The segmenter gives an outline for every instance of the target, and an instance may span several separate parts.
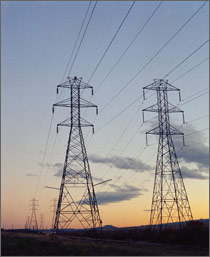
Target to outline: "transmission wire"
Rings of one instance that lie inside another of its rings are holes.
[[[205,44],[209,42],[209,39],[207,40],[197,48],[189,55],[181,62],[177,65],[169,72],[162,78],[164,79],[165,78],[178,68],[180,66],[194,54],[202,48]]]
[[[112,44],[114,40],[121,28],[123,24],[127,18],[129,14],[135,3],[135,2],[134,0],[131,6],[125,16],[123,20],[117,30],[109,44],[102,56],[100,60],[96,66],[87,83],[89,83],[96,71],[101,63],[107,52]]]
[[[210,57],[206,58],[202,61],[187,71],[180,76],[176,78],[176,79],[171,82],[172,83],[173,83],[181,78],[196,68],[209,59],[209,58]]]
[[[124,51],[120,57],[117,61],[112,67],[108,73],[96,89],[95,92],[96,93],[102,85],[104,82],[112,72],[124,56],[129,49],[133,44],[141,33],[152,18],[163,2],[162,0],[157,7],[155,9],[147,20],[143,25],[136,35],[135,36],[128,46]]]
[[[148,66],[161,51],[174,39],[177,35],[189,22],[204,6],[208,1],[206,1],[186,22],[182,25],[168,41],[161,47],[155,55],[153,55],[151,59],[135,74],[120,90],[107,102],[101,110],[101,112],[119,95],[138,75]]]
[[[68,73],[69,76],[70,74],[76,59],[82,43],[86,34],[87,30],[89,25],[94,12],[97,4],[97,1],[96,1],[92,10],[86,26],[83,34],[78,47],[72,63]]]

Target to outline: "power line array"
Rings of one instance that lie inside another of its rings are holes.
[[[62,177],[58,202],[55,198],[52,205],[53,209],[52,229],[57,232],[61,229],[72,228],[74,224],[86,228],[102,228],[102,223],[100,216],[88,160],[81,127],[92,127],[94,132],[94,126],[80,117],[80,108],[98,107],[80,97],[80,89],[93,88],[76,77],[72,78],[68,77],[66,82],[60,84],[57,88],[57,95],[59,88],[66,89],[70,89],[70,97],[53,105],[53,111],[55,106],[60,106],[70,108],[70,117],[57,125],[57,131],[60,126],[65,126],[70,128],[69,137]],[[159,126],[145,134],[152,134],[156,133],[159,137],[159,142],[152,204],[150,221],[150,225],[155,225],[160,224],[162,229],[162,223],[179,222],[180,226],[182,221],[188,220],[192,220],[192,214],[183,181],[174,145],[173,144],[172,135],[184,134],[171,126],[169,119],[169,112],[183,112],[176,106],[171,105],[168,101],[167,91],[180,91],[177,88],[171,85],[164,79],[181,65],[206,44],[210,41],[207,40],[193,52],[164,76],[162,80],[155,80],[155,82],[143,88],[144,89],[157,91],[158,100],[157,104],[142,111],[149,111],[158,112]],[[172,36],[130,80],[102,107],[102,111],[149,65],[207,3],[207,0]],[[73,57],[73,60],[68,74],[70,74],[78,54],[97,4],[95,3],[90,15],[84,32],[80,41],[74,57],[73,56],[77,44],[90,8],[92,2],[90,2],[87,9],[66,69],[62,80],[62,82]],[[160,2],[148,19],[103,80],[96,89],[96,92],[114,69],[154,15],[163,2]],[[125,16],[90,77],[88,83],[94,75],[131,10],[135,2],[135,0],[129,8]],[[145,95],[142,94],[97,130],[100,131],[125,111],[139,101]],[[174,80],[174,82],[187,74],[210,58],[207,58]],[[129,127],[129,123],[114,145],[110,153]],[[43,164],[44,162],[50,131],[49,131],[43,159]],[[180,106],[192,101],[208,92],[204,93],[180,105]],[[144,151],[147,147],[143,146],[140,152]],[[132,139],[135,137],[140,128],[138,128]],[[35,216],[33,213],[33,223],[35,224]],[[54,150],[55,143],[54,143],[50,161]],[[31,228],[31,222],[28,222],[28,227]],[[51,130],[53,115],[52,117],[50,127]],[[37,184],[36,192],[39,189]],[[131,140],[123,150],[129,145]],[[42,164],[40,176],[42,172]]]
[[[70,97],[60,102],[55,103],[53,106],[53,112],[55,106],[67,107],[70,108],[70,118],[58,124],[57,127],[61,126],[65,126],[70,128],[69,136],[61,184],[60,188],[54,225],[54,232],[58,232],[63,229],[69,228],[73,226],[80,226],[83,228],[102,228],[102,221],[101,221],[98,207],[91,174],[87,155],[82,131],[82,127],[92,127],[94,133],[94,126],[79,116],[82,108],[95,107],[97,112],[97,106],[85,100],[80,97],[81,90],[91,89],[93,95],[93,88],[89,85],[85,83],[80,79],[76,77],[72,78],[68,77],[67,81],[57,86],[57,90],[60,88],[64,88],[70,90]]]
[[[152,203],[150,219],[150,224],[151,228],[158,228],[153,225],[160,225],[160,231],[164,223],[165,224],[179,222],[179,226],[181,227],[183,221],[193,220],[192,214],[182,176],[172,137],[174,135],[183,135],[183,146],[184,144],[184,134],[171,125],[170,122],[169,114],[179,112],[183,114],[183,124],[184,122],[184,112],[172,104],[168,100],[168,91],[178,91],[180,95],[180,90],[167,82],[169,81],[161,79],[157,80],[155,79],[153,83],[143,88],[143,93],[145,89],[157,91],[157,103],[147,108],[143,109],[143,114],[145,111],[152,112],[158,112],[158,117],[159,125],[146,133],[146,137],[148,134],[159,135],[159,140],[156,165],[155,174],[155,179],[153,191]]]

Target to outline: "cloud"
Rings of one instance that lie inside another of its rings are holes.
[[[99,178],[94,176],[92,176],[92,180],[97,182],[101,182],[105,180],[103,178]]]
[[[44,166],[43,163],[39,162],[38,163],[39,166],[48,167],[59,168],[63,167],[64,164],[62,163],[57,163],[53,164],[49,163],[44,163]]]
[[[94,163],[101,163],[110,165],[115,167],[119,169],[128,169],[133,170],[139,172],[139,171],[142,172],[147,171],[152,169],[152,167],[148,165],[143,163],[142,161],[133,159],[134,158],[126,157],[115,156],[109,157],[102,157],[98,155],[90,155],[89,158],[90,161]]]
[[[120,187],[116,185],[110,184],[111,188],[115,189],[113,190],[115,191],[108,191],[110,192],[104,191],[106,192],[100,192],[96,193],[97,200],[100,205],[105,205],[110,203],[114,203],[118,202],[127,201],[137,197],[144,194],[142,193],[145,191],[147,191],[148,190],[144,188],[140,188],[128,185],[124,185],[123,187]]]
[[[26,176],[37,177],[39,175],[36,174],[29,173],[25,174]]]
[[[197,165],[201,170],[205,169],[207,172],[209,168],[209,149],[206,145],[202,144],[198,145],[193,145],[189,147],[184,148],[183,150],[178,153],[179,158],[187,163],[193,163]]]
[[[40,162],[38,162],[39,167],[40,166],[47,167],[53,166],[49,163],[46,163],[44,164]]]
[[[172,126],[173,126],[179,130],[184,133],[185,143],[186,147],[184,147],[180,152],[178,149],[183,147],[183,140],[182,136],[173,136],[173,140],[177,153],[180,162],[181,162],[185,163],[185,167],[188,164],[194,164],[198,167],[199,171],[203,171],[208,172],[209,168],[209,147],[207,146],[203,143],[198,143],[206,140],[206,136],[203,132],[196,129],[190,124],[186,124],[181,127],[177,126],[172,120]],[[151,120],[147,123],[149,127],[148,130],[153,128],[157,126],[157,125],[156,121]]]
[[[54,176],[59,177],[61,177],[63,174],[63,169],[59,169],[54,175]]]
[[[187,125],[185,128],[184,126],[182,130],[186,136],[185,137],[185,141],[186,147],[179,152],[178,151],[178,156],[180,160],[186,163],[191,164],[196,164],[200,171],[204,170],[204,171],[208,172],[209,168],[209,147],[207,146],[203,143],[198,144],[206,139],[206,138],[202,132],[200,132],[194,128],[190,125]],[[181,147],[182,145],[182,137],[173,137],[175,138],[174,142],[175,142],[177,146]],[[187,144],[188,145],[190,146],[188,148]]]
[[[53,166],[57,168],[59,168],[63,167],[64,164],[62,163],[55,163]]]
[[[204,180],[209,179],[209,177],[205,176],[200,173],[199,173],[197,169],[191,169],[185,166],[182,166],[181,169],[181,171],[183,178],[195,179]]]

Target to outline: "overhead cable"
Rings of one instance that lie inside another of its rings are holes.
[[[120,57],[115,63],[110,70],[103,80],[96,89],[95,92],[96,93],[105,81],[115,68],[124,56],[129,49],[131,47],[138,37],[142,32],[146,26],[155,14],[156,12],[159,8],[163,2],[162,0],[155,9],[147,20],[140,29],[133,39],[128,46],[124,51]]]
[[[134,0],[131,6],[125,16],[123,20],[115,33],[108,46],[102,56],[100,60],[96,66],[87,83],[89,83],[95,73],[102,61],[107,52],[112,44],[114,40],[121,28],[123,24],[127,18],[129,14],[135,3],[135,2]]]
[[[203,4],[202,4],[200,8],[184,23],[163,46],[157,51],[155,55],[153,55],[151,59],[133,76],[116,94],[107,102],[101,110],[101,112],[124,90],[143,70],[153,61],[155,57],[157,57],[160,52],[175,38],[178,34],[191,20],[204,6],[208,1],[207,1]]]

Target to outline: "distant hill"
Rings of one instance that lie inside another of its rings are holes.
[[[119,229],[117,227],[110,225],[105,225],[104,227],[103,225],[103,230],[112,230]]]
[[[105,230],[116,230],[114,229],[123,230],[138,229],[144,229],[149,227],[149,225],[134,226],[128,227],[116,227],[111,225],[107,225],[102,228]],[[195,221],[199,221],[203,222],[205,227],[208,227],[209,225],[209,219],[200,219],[198,220],[193,220]],[[177,222],[173,223],[170,223],[171,227],[173,224],[173,226],[177,224],[177,227],[179,223]],[[182,223],[184,224],[190,222],[188,221],[184,222]],[[168,224],[164,224],[162,225],[163,227],[167,225]]]
[[[103,230],[109,231],[107,230],[125,230],[140,229],[144,229],[149,227],[149,225],[134,226],[128,227],[118,227],[111,225],[105,225],[104,227],[103,225]],[[194,221],[199,221],[203,223],[205,227],[209,227],[209,219],[199,219]],[[62,231],[68,232],[72,232],[83,231],[86,229],[75,229],[71,228],[73,229],[65,229]],[[25,229],[5,229],[5,231],[25,231]],[[38,230],[40,231],[47,232],[45,231],[52,232],[52,230],[50,229],[46,229],[48,230]],[[171,226],[175,224],[176,226],[176,223],[178,227],[178,222],[174,223],[170,223]],[[168,224],[162,224],[163,227],[167,225]],[[188,221],[184,222],[182,223],[185,223],[190,222]],[[99,229],[101,228],[97,228],[95,229]],[[3,230],[2,228],[1,230]]]

